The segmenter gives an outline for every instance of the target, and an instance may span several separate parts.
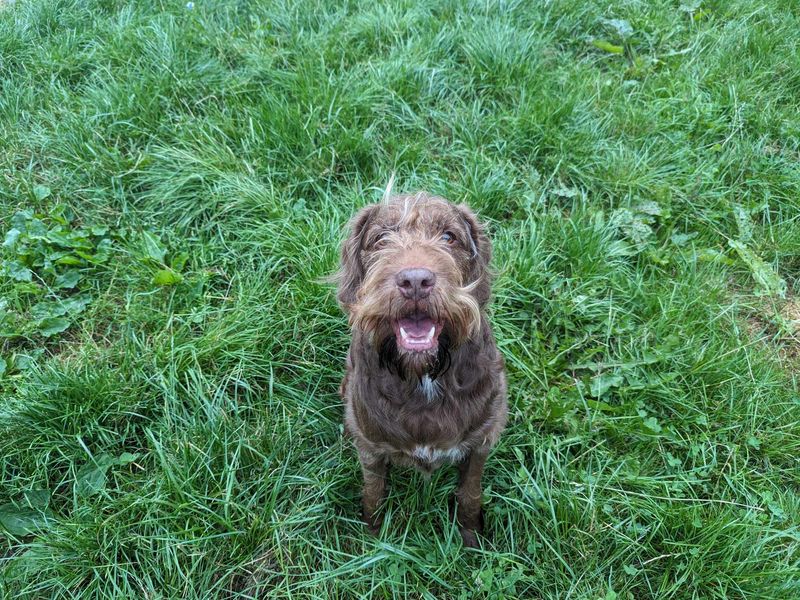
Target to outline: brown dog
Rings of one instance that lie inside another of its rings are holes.
[[[383,203],[365,207],[351,220],[349,236],[342,248],[337,297],[353,328],[341,393],[345,403],[345,427],[356,443],[363,474],[363,521],[376,533],[382,521],[376,512],[384,493],[388,463],[411,465],[428,473],[446,462],[458,464],[457,515],[464,544],[475,548],[482,527],[481,478],[487,455],[506,424],[507,412],[504,364],[484,312],[490,296],[490,272],[491,244],[473,213],[464,205],[457,206],[440,197],[421,193],[389,197]]]

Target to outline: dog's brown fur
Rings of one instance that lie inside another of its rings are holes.
[[[356,446],[363,471],[363,519],[373,532],[382,524],[377,509],[384,495],[388,463],[411,465],[428,472],[449,461],[458,463],[457,516],[465,545],[477,546],[476,532],[482,529],[481,478],[486,457],[505,426],[507,413],[504,364],[484,312],[490,296],[491,243],[469,207],[455,205],[440,197],[422,193],[394,197],[363,209],[351,220],[350,233],[342,248],[337,297],[353,328],[341,393],[345,403],[345,425]],[[396,324],[400,318],[421,312],[442,325],[436,348],[429,351],[404,350],[397,341]],[[422,267],[435,273],[435,283],[428,297],[409,299],[400,292],[395,277],[403,268]]]

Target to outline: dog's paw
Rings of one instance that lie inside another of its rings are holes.
[[[470,548],[480,548],[478,536],[484,535],[484,515],[482,507],[479,511],[476,517],[466,522],[458,519],[458,510],[455,501],[452,501],[449,507],[450,509],[451,518],[455,517],[464,546]]]
[[[378,536],[380,532],[383,521],[382,517],[375,514],[369,515],[362,512],[362,520],[368,533],[373,536]]]
[[[459,528],[460,533],[462,538],[463,545],[468,548],[479,548],[480,546],[476,530],[464,528]]]

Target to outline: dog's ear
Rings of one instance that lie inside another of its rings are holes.
[[[363,243],[363,239],[369,224],[378,207],[374,204],[360,210],[351,220],[348,226],[349,232],[347,239],[343,242],[341,250],[341,261],[340,268],[334,278],[338,285],[337,300],[344,311],[349,313],[351,305],[356,302],[356,295],[365,274],[361,254]]]
[[[489,268],[492,256],[492,246],[483,226],[478,220],[473,211],[466,204],[461,204],[456,207],[462,219],[470,241],[472,256],[470,261],[469,282],[478,282],[474,292],[475,297],[482,306],[490,299],[491,274]]]

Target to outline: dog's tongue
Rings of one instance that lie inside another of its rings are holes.
[[[405,318],[398,320],[396,327],[397,344],[404,349],[415,351],[423,351],[431,349],[437,344],[440,327],[431,319],[428,316],[419,318]]]

